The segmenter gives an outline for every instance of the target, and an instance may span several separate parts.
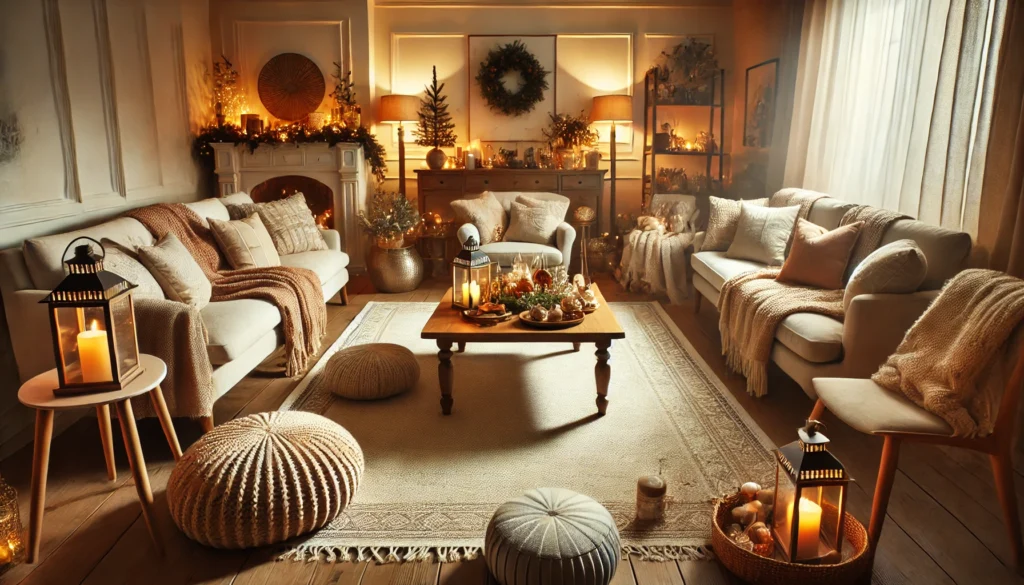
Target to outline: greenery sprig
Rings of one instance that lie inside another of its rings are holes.
[[[504,293],[498,296],[497,303],[504,304],[507,310],[517,314],[530,309],[534,306],[540,305],[550,310],[555,306],[560,304],[564,295],[541,291],[525,293],[518,297],[514,295]]]
[[[335,71],[331,76],[336,80],[334,89],[330,95],[339,107],[344,106],[355,106],[357,102],[355,97],[354,84],[351,71],[346,72],[342,75],[341,65],[334,61]]]
[[[582,110],[578,116],[567,114],[549,114],[550,120],[548,127],[542,131],[553,148],[567,148],[579,146],[593,146],[598,140],[598,133],[591,129],[591,124],[588,118]]]
[[[448,110],[447,97],[443,93],[445,83],[438,84],[436,66],[433,69],[432,84],[425,87],[425,97],[421,99],[421,105],[418,112],[419,123],[415,131],[417,145],[437,148],[455,146],[457,137],[454,131],[455,125]]]
[[[398,193],[377,192],[373,194],[366,212],[359,212],[358,217],[365,231],[372,236],[379,238],[392,238],[403,234],[418,225],[422,220],[418,212],[417,206],[407,199],[405,195]]]
[[[513,41],[489,52],[487,58],[481,64],[476,79],[480,86],[482,96],[492,110],[508,116],[516,117],[532,111],[539,102],[543,100],[543,92],[550,88],[546,78],[549,73],[520,41]],[[518,72],[523,82],[518,91],[514,92],[508,90],[503,83],[503,77],[510,71]]]

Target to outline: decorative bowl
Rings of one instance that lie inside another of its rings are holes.
[[[550,321],[537,321],[530,318],[529,311],[524,311],[519,314],[519,320],[528,326],[539,329],[549,329],[549,330],[570,328],[580,324],[584,321],[585,317],[572,320]]]
[[[476,309],[469,309],[461,311],[463,318],[482,327],[490,327],[509,320],[513,317],[513,313],[508,311],[502,314],[488,313],[481,313]]]

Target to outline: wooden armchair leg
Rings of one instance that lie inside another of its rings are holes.
[[[875,490],[874,494],[868,531],[869,537],[869,543],[873,550],[877,545],[885,518],[888,504],[897,468],[900,443],[900,439],[892,436],[886,436],[884,442]]]
[[[1011,558],[1014,566],[1020,568],[1020,563],[1022,556],[1022,540],[1021,527],[1014,484],[1014,473],[1011,455],[1008,451],[1003,451],[998,454],[990,455],[990,460],[993,471],[997,495],[1001,504],[1008,533],[1011,550]]]
[[[819,398],[815,403],[815,404],[809,416],[810,420],[820,420],[824,413],[826,407],[822,401]]]
[[[341,297],[342,305],[349,305],[349,300],[347,288],[347,284],[342,287],[340,293]]]
[[[694,301],[694,313],[699,314],[701,307],[703,297],[701,293],[695,290],[694,293],[695,300]]]
[[[201,417],[198,419],[204,434],[209,432],[213,430],[214,426],[214,419],[212,415]]]

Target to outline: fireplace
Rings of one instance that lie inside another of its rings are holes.
[[[223,196],[245,190],[255,201],[269,201],[288,196],[297,191],[304,194],[308,205],[322,226],[335,229],[341,234],[342,248],[350,257],[349,269],[359,270],[365,267],[366,239],[359,225],[358,213],[365,209],[367,196],[367,174],[361,146],[356,143],[340,143],[332,146],[322,143],[263,145],[252,151],[244,144],[214,143],[215,171],[218,177],[219,194]]]

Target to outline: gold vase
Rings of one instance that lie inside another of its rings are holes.
[[[385,236],[377,236],[376,241],[376,246],[385,249],[395,249],[404,247],[404,235],[400,233],[395,235]]]
[[[368,275],[377,292],[388,293],[408,292],[416,289],[423,280],[424,271],[423,260],[415,246],[410,246],[394,248],[384,248],[377,246],[372,246],[367,253],[366,262]]]

